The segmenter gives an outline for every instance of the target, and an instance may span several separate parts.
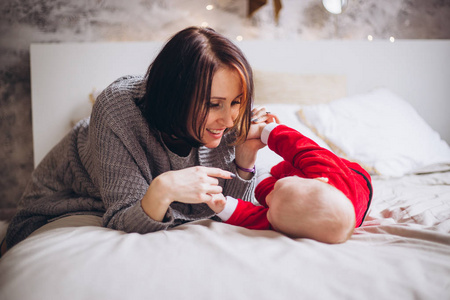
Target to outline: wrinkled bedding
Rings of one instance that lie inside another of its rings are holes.
[[[450,171],[410,176],[399,178],[373,177],[374,196],[370,212],[362,227],[357,229],[349,242],[337,245],[328,245],[306,239],[291,239],[272,231],[254,231],[208,220],[182,225],[171,230],[145,234],[130,234],[101,227],[101,219],[93,216],[72,216],[47,224],[8,252],[0,261],[0,299],[240,299],[450,299]]]

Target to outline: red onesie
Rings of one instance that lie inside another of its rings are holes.
[[[258,206],[237,198],[237,205],[234,211],[226,221],[226,223],[252,229],[272,229],[266,215],[268,209],[265,200],[266,196],[271,192],[277,180],[289,176],[297,176],[305,178],[312,178],[325,177],[329,179],[328,183],[342,191],[353,204],[356,217],[356,227],[361,226],[369,208],[372,196],[372,188],[370,175],[358,164],[339,157],[330,151],[319,146],[313,141],[290,127],[283,125],[278,125],[270,131],[267,143],[270,149],[285,159],[273,167],[270,172],[272,176],[260,181],[255,190],[255,197],[262,206]]]

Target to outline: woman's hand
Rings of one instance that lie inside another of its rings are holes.
[[[267,112],[265,107],[255,107],[252,111],[252,122],[247,138],[246,142],[240,145],[236,146],[236,164],[243,168],[252,169],[255,164],[257,155],[257,151],[265,146],[260,139],[262,131],[267,124],[276,121],[278,124],[279,122],[278,118],[274,115]],[[252,174],[238,169],[239,177],[246,179],[250,179],[252,176]]]
[[[214,197],[210,195],[222,193],[222,189],[217,178],[232,179],[235,174],[218,168],[214,168],[199,166],[179,170],[166,172],[154,178],[147,191],[141,203],[143,210],[153,219],[157,221],[162,221],[170,204],[175,201],[186,203],[203,203],[209,201]]]
[[[257,106],[253,108],[251,114],[251,120],[252,124],[261,123],[266,121],[267,119],[267,111],[266,107],[262,106]]]
[[[263,107],[257,107],[253,108],[252,113],[252,118],[251,120],[252,124],[264,123],[268,124],[269,123],[275,122],[279,124],[281,122],[280,121],[276,115],[271,113],[267,111],[266,107],[262,106]]]
[[[259,137],[257,138],[248,139],[244,143],[236,146],[235,162],[239,167],[243,168],[250,169],[254,168],[256,160],[257,155],[257,151],[265,146],[261,141]],[[254,173],[246,172],[238,168],[237,171],[240,177],[247,180],[253,176]]]
[[[254,123],[256,124],[251,124],[250,129],[247,136],[247,140],[255,139],[259,139],[261,138],[261,134],[263,130],[267,124],[265,123]]]

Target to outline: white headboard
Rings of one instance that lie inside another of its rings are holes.
[[[309,75],[328,75],[346,77],[348,95],[366,92],[376,87],[387,87],[412,104],[423,118],[450,143],[450,48],[450,40],[416,40],[414,41],[379,42],[355,41],[245,41],[237,43],[244,52],[255,70],[286,72]],[[43,44],[31,44],[32,108],[33,120],[34,154],[35,165],[37,165],[49,150],[69,131],[74,120],[80,119],[89,115],[91,106],[88,95],[95,89],[102,89],[122,75],[135,74],[144,74],[148,66],[162,46],[163,42],[129,42],[125,43]]]

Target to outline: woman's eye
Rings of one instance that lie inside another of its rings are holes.
[[[221,106],[217,103],[211,103],[211,101],[208,105],[209,108],[213,108]]]
[[[232,102],[232,105],[238,105],[242,102],[240,100],[236,100]]]

